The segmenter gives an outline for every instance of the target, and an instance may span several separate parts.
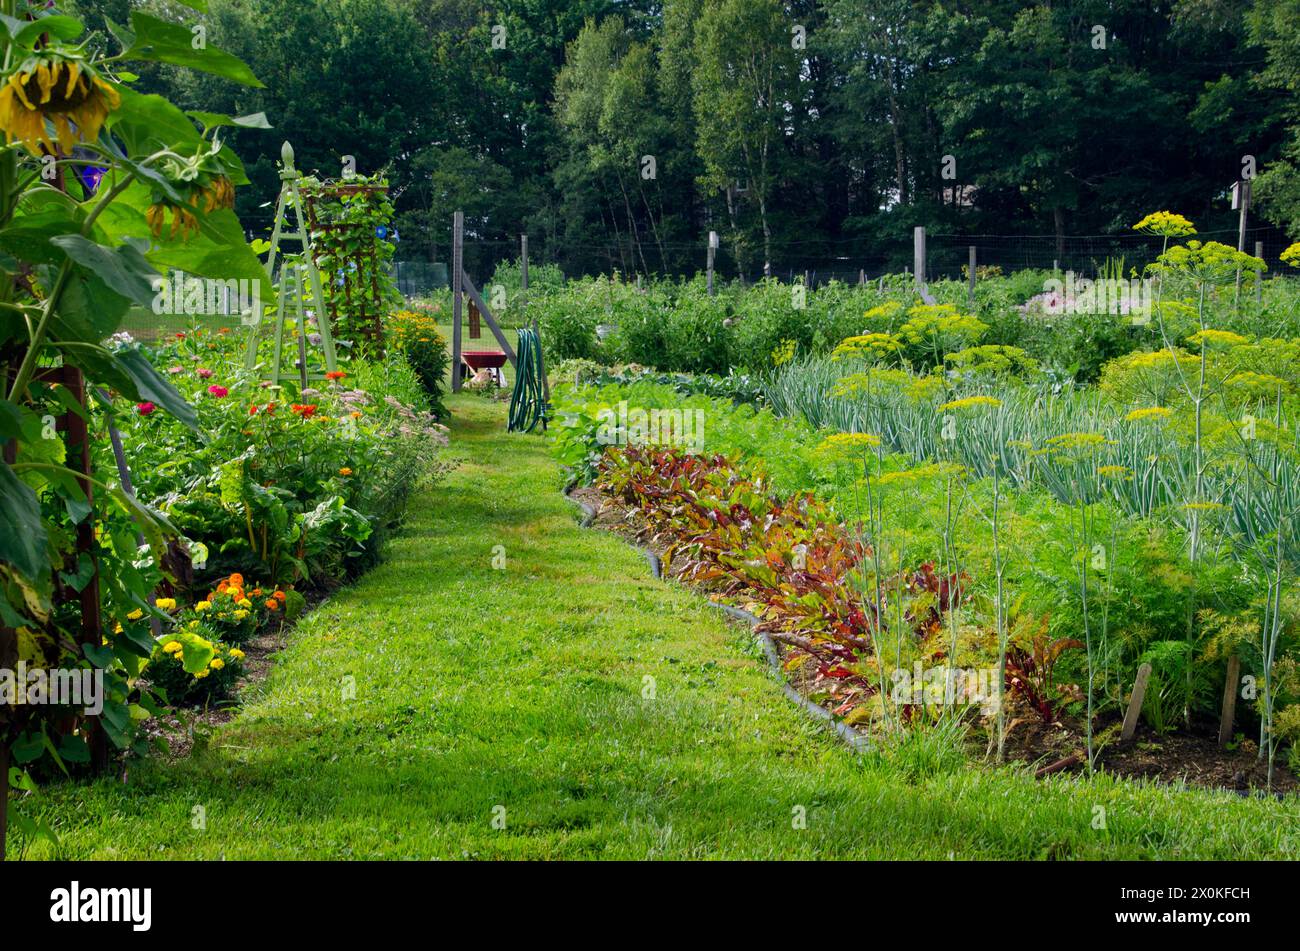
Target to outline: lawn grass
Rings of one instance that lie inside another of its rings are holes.
[[[465,461],[443,484],[415,495],[407,524],[380,567],[309,614],[237,718],[186,761],[138,763],[121,779],[49,786],[37,805],[61,837],[61,846],[33,843],[27,855],[44,858],[993,858],[1295,858],[1300,851],[1300,806],[1217,794],[1066,777],[1037,782],[1020,771],[965,768],[925,771],[918,756],[861,759],[785,699],[745,635],[684,587],[653,579],[642,555],[613,536],[579,527],[543,438],[505,434],[503,405],[464,395],[452,398],[454,451]],[[491,566],[497,545],[504,548],[505,571]],[[806,812],[806,828],[794,828],[799,806]],[[648,677],[654,678],[654,699],[643,696]],[[194,828],[200,805],[207,827]]]

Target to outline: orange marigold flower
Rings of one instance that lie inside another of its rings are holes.
[[[279,602],[276,599],[272,598],[265,601],[265,607],[269,610],[273,611],[277,610],[279,606]]]
[[[277,590],[274,594],[274,598],[283,603],[286,599],[286,595],[284,591]]]

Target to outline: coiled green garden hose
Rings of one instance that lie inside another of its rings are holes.
[[[508,432],[531,432],[540,423],[544,432],[546,427],[547,407],[541,343],[538,331],[522,327],[518,330],[517,371],[510,403]]]

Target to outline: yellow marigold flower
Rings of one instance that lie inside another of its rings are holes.
[[[210,601],[205,600],[198,602],[195,606],[195,611],[200,613],[205,612],[211,609],[212,605]]]
[[[995,408],[1003,405],[1001,400],[991,396],[983,395],[976,395],[950,401],[940,405],[936,410],[940,412],[986,406]]]
[[[219,657],[216,657],[211,660],[209,665],[212,669],[219,670],[224,668],[225,664],[223,660]]]
[[[183,648],[181,643],[175,640],[171,640],[164,644],[163,649],[164,653],[173,653],[181,651]]]
[[[249,615],[249,611],[240,609],[234,612],[233,617],[235,621],[244,621]],[[249,603],[251,607],[251,602],[249,602]]]
[[[175,609],[177,605],[176,600],[172,598],[158,598],[155,602],[156,607],[162,610],[167,611]]]
[[[252,601],[246,598],[242,598],[236,602],[240,608],[252,608]]]
[[[229,652],[230,658],[237,660],[243,659],[246,656],[244,651],[238,648],[232,648]]]
[[[143,616],[143,611],[137,608],[127,614],[127,619],[133,621],[140,620]]]
[[[338,475],[345,477],[353,475],[353,470],[349,467],[343,467],[338,470]]]
[[[1147,407],[1136,409],[1128,413],[1125,417],[1125,421],[1130,421],[1165,420],[1173,416],[1173,410],[1169,408],[1156,406],[1157,407]]]
[[[201,679],[206,678],[209,674],[210,670],[206,668],[193,675],[197,679]]]
[[[1167,211],[1159,211],[1148,215],[1133,226],[1133,230],[1141,231],[1148,234],[1165,237],[1180,237],[1196,234],[1195,228],[1190,220],[1181,215]]]

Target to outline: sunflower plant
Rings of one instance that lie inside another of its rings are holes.
[[[228,126],[265,127],[265,118],[184,112],[160,96],[137,93],[123,64],[146,60],[204,71],[248,85],[261,85],[241,61],[216,47],[193,48],[191,28],[133,9],[127,26],[111,25],[112,37],[91,38],[80,21],[46,4],[0,0],[0,414],[0,669],[89,669],[103,680],[103,713],[92,717],[73,707],[0,702],[0,859],[11,826],[27,837],[42,832],[18,805],[9,810],[9,785],[30,793],[36,777],[83,763],[104,767],[111,749],[142,750],[131,724],[160,709],[157,698],[137,680],[155,649],[153,630],[170,619],[151,597],[176,566],[174,530],[168,520],[124,490],[120,471],[87,471],[82,459],[92,456],[73,434],[73,421],[83,420],[89,444],[108,443],[108,428],[128,414],[161,411],[194,428],[197,413],[136,345],[108,345],[132,305],[151,307],[161,275],[176,268],[199,278],[253,280],[271,297],[264,270],[231,209],[235,187],[248,183],[239,160],[216,134]]]

